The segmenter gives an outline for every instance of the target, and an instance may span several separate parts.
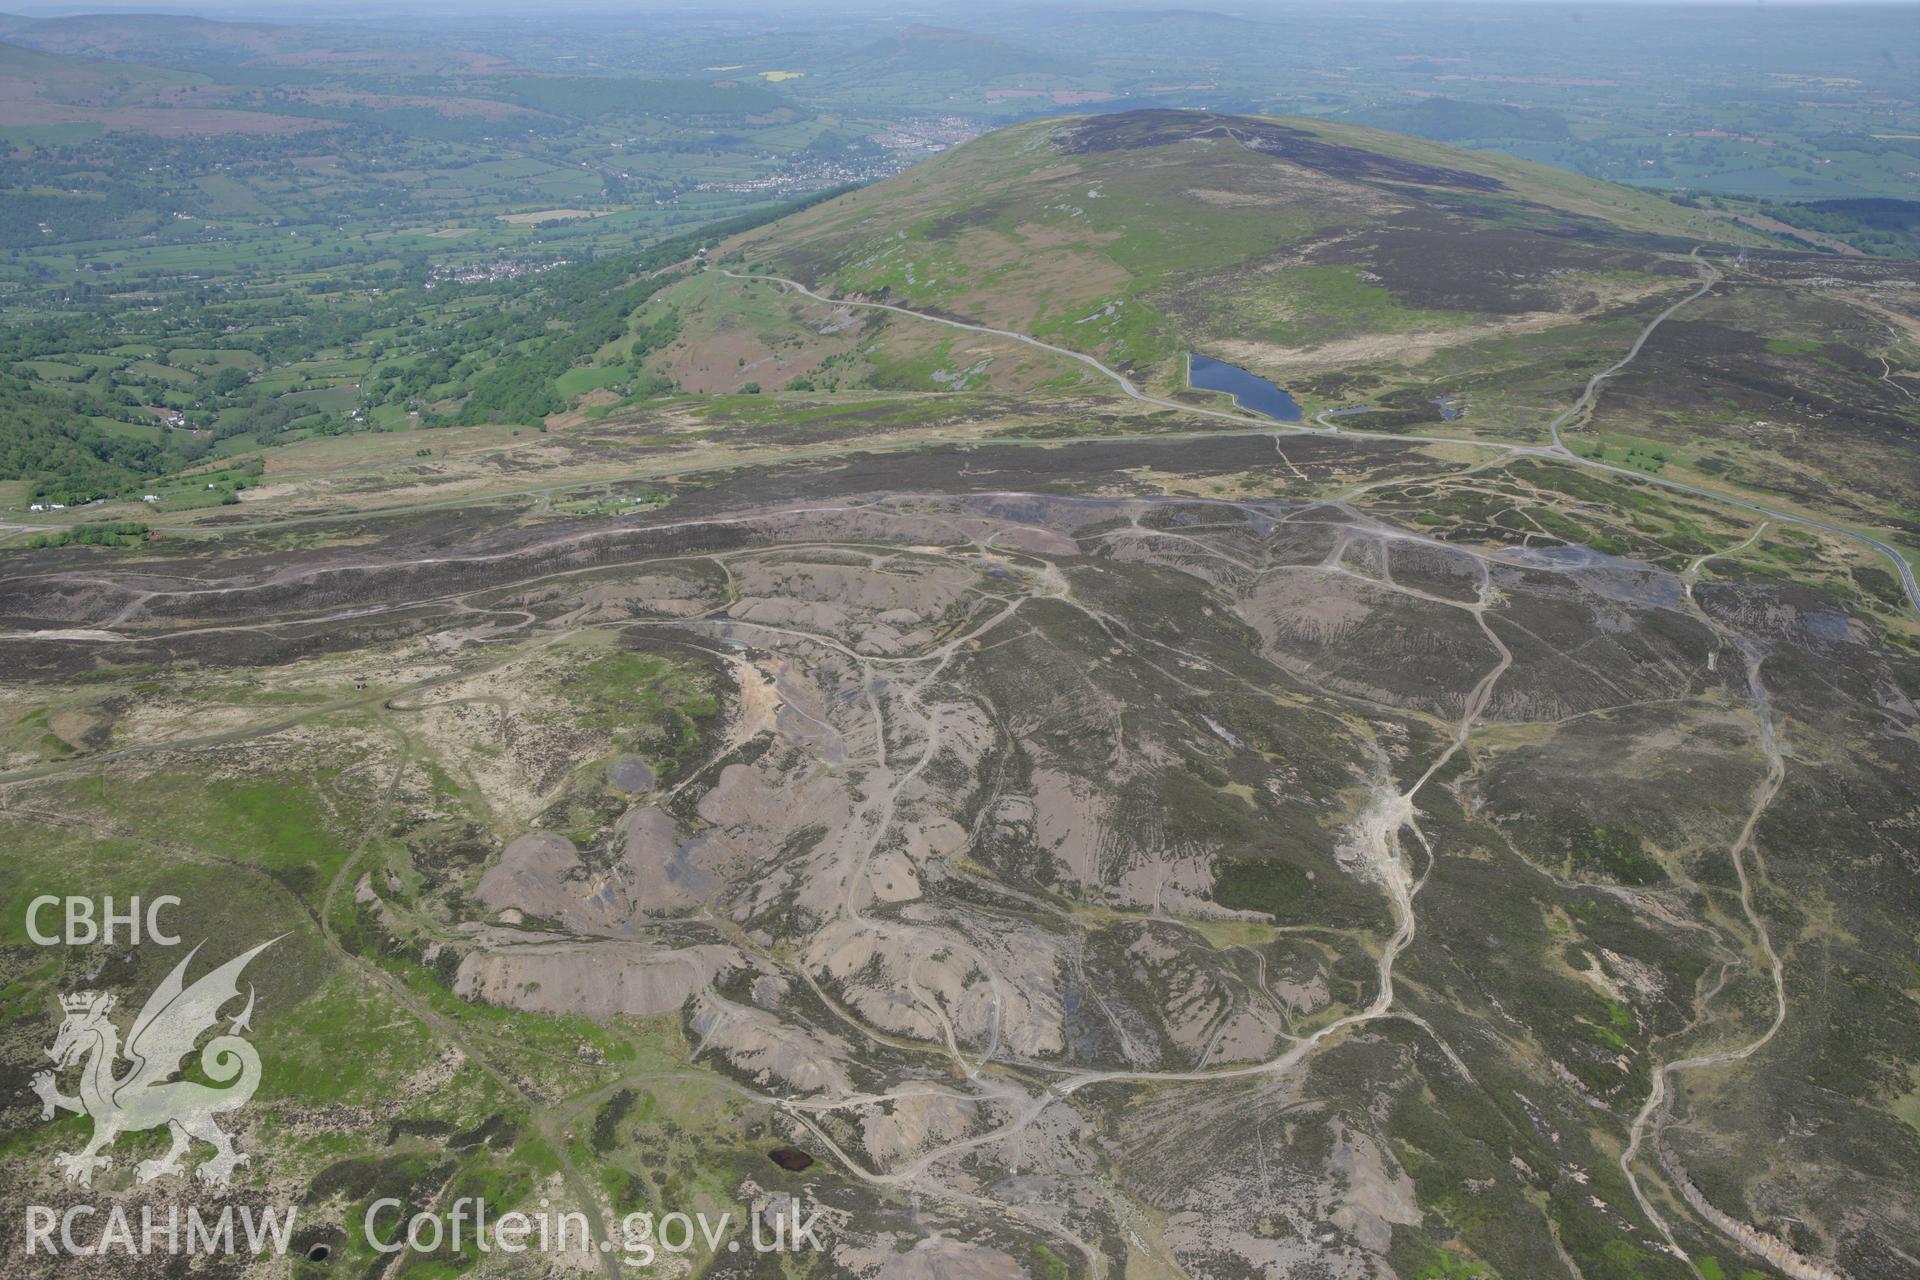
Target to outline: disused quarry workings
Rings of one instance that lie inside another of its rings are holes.
[[[1780,1189],[1763,1179],[1723,1207],[1725,1151],[1779,1120],[1745,1083],[1791,1088],[1773,1055],[1806,1053],[1819,1035],[1796,1004],[1799,925],[1768,921],[1767,902],[1832,878],[1848,851],[1780,845],[1834,784],[1897,814],[1896,771],[1793,756],[1798,745],[1861,735],[1911,769],[1916,719],[1878,642],[1804,595],[1611,558],[1445,543],[1346,501],[1223,501],[1024,492],[981,451],[940,463],[942,485],[865,489],[861,474],[796,475],[779,504],[748,505],[724,489],[630,522],[480,532],[457,523],[385,529],[353,549],[53,571],[0,582],[14,678],[173,661],[245,670],[349,652],[429,673],[363,700],[453,771],[504,778],[498,851],[438,895],[395,901],[369,873],[353,887],[362,917],[435,958],[458,995],[526,1010],[682,1017],[700,1066],[777,1109],[786,1139],[826,1163],[848,1203],[909,1191],[982,1276],[1038,1239],[1099,1273],[1131,1254],[1362,1277],[1424,1216],[1426,1154],[1485,1169],[1473,1193],[1534,1230],[1540,1275],[1561,1274],[1562,1242],[1605,1230],[1659,1252],[1768,1250],[1787,1275],[1879,1275],[1867,1238],[1913,1238],[1900,1197],[1842,1210],[1846,1180],[1805,1137],[1796,1241],[1772,1234]],[[585,633],[708,673],[726,702],[698,752],[671,763],[620,754],[536,723],[541,664]],[[1361,465],[1372,483],[1413,466],[1395,446],[1299,441],[1285,467],[1314,483]],[[1861,938],[1913,887],[1890,868],[1857,867],[1836,911]],[[547,820],[589,774],[614,799],[591,834]],[[1167,448],[1088,446],[1086,475],[1173,461]],[[326,707],[217,737],[274,752],[276,737],[335,713]],[[191,739],[111,749],[116,770],[194,749]],[[1272,465],[1273,441],[1250,440],[1227,463]],[[1486,1152],[1447,1155],[1430,1116]],[[1694,1095],[1702,1074],[1735,1087]]]

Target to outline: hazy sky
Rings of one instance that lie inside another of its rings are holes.
[[[0,12],[40,16],[126,12],[193,14],[230,20],[296,21],[485,14],[491,18],[533,15],[523,0],[399,0],[398,4],[369,0],[107,0],[49,3],[41,0],[0,0]],[[1469,7],[1516,6],[1567,9],[1636,5],[1766,8],[1892,6],[1920,7],[1920,0],[1667,0],[1466,0],[1325,0],[1281,0],[1275,3],[1210,4],[1197,0],[1022,0],[1021,8],[1132,9],[1189,9],[1252,17],[1284,14],[1289,10],[1363,4],[1372,9],[1406,5]],[[905,17],[943,15],[954,21],[979,7],[945,3],[904,4],[875,0],[823,3],[819,0],[724,0],[717,4],[699,4],[681,0],[558,0],[541,6],[537,16],[544,21],[563,14],[638,16],[653,13],[722,18],[731,15],[776,15],[789,20],[809,14],[893,14]]]

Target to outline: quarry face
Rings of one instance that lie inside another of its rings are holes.
[[[486,1064],[490,1110],[572,1152],[554,1187],[615,1218],[641,1190],[577,1171],[716,1166],[743,1196],[806,1191],[835,1215],[830,1270],[861,1275],[1023,1275],[1039,1253],[1086,1273],[1133,1265],[1198,1274],[1418,1275],[1438,1202],[1529,1215],[1547,1201],[1584,1230],[1648,1234],[1623,1215],[1648,1188],[1619,1154],[1631,1142],[1704,1205],[1794,1265],[1813,1265],[1769,1221],[1770,1174],[1731,1199],[1719,1172],[1773,1114],[1747,1090],[1688,1092],[1686,1073],[1784,1082],[1730,1051],[1768,1034],[1819,1052],[1791,1017],[1776,1029],[1768,958],[1816,928],[1811,916],[1758,933],[1740,904],[1749,879],[1825,894],[1826,927],[1866,935],[1880,906],[1826,878],[1840,850],[1785,842],[1806,788],[1851,787],[1862,813],[1899,814],[1916,713],[1887,694],[1899,664],[1864,633],[1767,584],[1702,579],[1699,566],[1436,536],[1408,517],[1404,452],[1290,448],[1283,475],[1265,437],[1220,447],[1201,478],[1272,467],[1279,496],[1230,500],[1141,491],[1132,467],[1191,468],[1172,445],[1113,452],[1105,481],[1067,487],[972,456],[891,461],[892,488],[811,473],[776,501],[740,482],[616,523],[388,522],[351,544],[11,579],[9,680],[77,690],[48,732],[99,741],[100,786],[157,797],[158,841],[200,841],[201,808],[255,786],[314,788],[312,867],[233,874],[312,914],[281,1007],[323,1006],[343,974],[414,1007],[410,975],[433,975],[442,1004],[419,1006],[434,1057],[384,1100],[344,1108],[277,1102],[277,1123],[352,1134],[404,1123],[405,1109]],[[1789,1136],[1806,1231],[1859,1250],[1913,1229],[1896,1197],[1863,1210],[1817,1128]],[[113,835],[113,819],[22,747],[6,761],[15,810]],[[338,1166],[287,1157],[317,1214],[349,1215]],[[1875,766],[1819,748],[1870,723]],[[509,1018],[604,1031],[519,1040]],[[804,1177],[753,1153],[777,1142],[812,1162]],[[676,1118],[665,1130],[635,1107],[642,1091]],[[1539,1232],[1541,1272],[1558,1268],[1553,1232]],[[1634,1115],[1655,1076],[1670,1100]],[[680,1048],[634,1058],[639,1035]]]

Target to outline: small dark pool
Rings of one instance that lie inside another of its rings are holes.
[[[768,1156],[774,1163],[783,1169],[796,1172],[809,1168],[814,1162],[813,1157],[804,1151],[789,1147],[772,1150]]]
[[[1195,353],[1189,353],[1188,382],[1194,388],[1229,393],[1241,408],[1284,422],[1299,422],[1303,415],[1301,408],[1288,392],[1269,381],[1236,366]]]
[[[654,783],[654,772],[643,759],[636,756],[626,755],[617,758],[609,764],[607,771],[609,781],[614,787],[631,793],[650,790]]]

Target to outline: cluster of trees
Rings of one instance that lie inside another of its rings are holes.
[[[263,135],[173,138],[116,130],[83,142],[0,149],[0,248],[31,248],[47,244],[168,232],[174,212],[211,214],[209,198],[194,182],[197,176],[216,172],[285,171],[291,158],[312,152],[313,141]]]
[[[386,366],[367,393],[371,404],[418,399],[435,390],[462,401],[457,411],[438,419],[422,414],[427,425],[507,422],[534,425],[567,405],[555,384],[568,370],[584,364],[599,350],[629,334],[632,317],[650,297],[679,277],[658,273],[709,243],[839,195],[836,189],[765,212],[726,221],[639,252],[602,256],[544,273],[519,290],[518,307],[492,307],[438,336],[434,350],[409,365]],[[677,317],[668,314],[632,334],[627,356],[636,364],[678,337]],[[470,290],[499,293],[499,286],[470,286]]]
[[[118,492],[164,471],[171,460],[162,445],[112,432],[85,418],[76,418],[67,404],[19,403],[9,404],[7,431],[0,432],[0,475],[30,478],[33,499],[75,504],[103,494]]]
[[[487,88],[494,94],[538,110],[585,120],[616,115],[679,117],[738,118],[794,106],[790,99],[760,84],[725,85],[705,80],[645,80],[620,77],[530,76],[497,81]]]
[[[253,381],[244,369],[230,365],[211,372],[188,368],[200,381],[187,391],[193,402],[182,410],[187,430],[158,429],[145,404],[184,403],[174,384],[158,377],[104,367],[78,383],[44,379],[22,361],[72,351],[97,351],[128,341],[127,323],[151,325],[151,318],[98,311],[49,318],[33,325],[0,330],[0,416],[8,426],[0,435],[0,479],[28,479],[35,500],[76,502],[129,489],[200,460],[225,439],[248,433],[265,442],[322,417],[309,402],[280,395]],[[168,339],[186,346],[235,347],[225,328],[241,321],[257,326],[244,347],[266,364],[302,360],[323,349],[355,342],[382,317],[361,310],[302,307],[288,300],[214,307],[182,306],[169,323]],[[98,418],[144,427],[141,431],[117,431]],[[166,364],[163,351],[152,362]]]
[[[722,223],[642,251],[598,257],[517,279],[448,288],[436,298],[475,303],[457,323],[441,326],[421,306],[421,294],[405,288],[347,307],[326,299],[292,294],[250,299],[211,291],[180,300],[165,319],[166,342],[177,347],[243,349],[270,368],[365,344],[414,359],[388,361],[362,391],[363,406],[412,402],[432,394],[462,400],[458,410],[446,416],[422,415],[423,425],[490,422],[536,423],[566,406],[556,382],[610,345],[626,340],[624,360],[636,364],[678,337],[677,318],[668,313],[634,332],[632,316],[676,275],[661,273],[702,246],[835,195],[838,191]],[[336,433],[368,426],[258,381],[238,367],[194,371],[201,380],[182,395],[154,377],[104,369],[77,383],[43,381],[15,363],[63,352],[102,351],[128,342],[154,327],[153,316],[121,307],[50,316],[39,323],[0,329],[0,411],[9,427],[0,437],[0,479],[29,479],[35,498],[66,502],[128,491],[204,458],[225,439],[247,434],[265,444],[297,431]],[[181,403],[187,430],[155,430],[145,403]],[[139,424],[141,431],[116,431],[94,418]],[[401,268],[424,273],[424,258]]]
[[[1426,98],[1407,105],[1397,105],[1360,113],[1365,123],[1426,138],[1450,142],[1466,140],[1567,141],[1573,136],[1565,118],[1548,108],[1523,108],[1494,103],[1473,102],[1447,98]]]
[[[17,189],[0,191],[0,248],[21,248],[58,240],[99,239],[142,232],[157,221],[151,197],[132,187],[120,187],[84,197]]]
[[[1760,206],[1761,213],[1792,225],[1840,238],[1862,251],[1888,257],[1920,257],[1920,201],[1886,198],[1850,198],[1791,204],[1767,203]]]
[[[466,423],[505,421],[533,425],[566,406],[555,385],[560,377],[627,333],[631,317],[653,294],[680,277],[676,275],[654,275],[653,271],[677,259],[655,252],[634,263],[627,254],[610,263],[588,263],[566,273],[542,304],[529,309],[521,323],[540,327],[544,335],[517,347],[470,381],[456,421]],[[569,317],[569,328],[558,331],[547,328],[552,318]],[[646,272],[633,279],[635,270]]]
[[[1753,200],[1748,197],[1703,191],[1695,194],[1675,194],[1668,197],[1675,204],[1691,208],[1712,208],[1737,213],[1752,212],[1799,229],[1841,239],[1866,253],[1889,257],[1920,258],[1920,201],[1883,197],[1841,198],[1800,202]],[[1814,252],[1835,252],[1832,247],[1789,233],[1774,232]]]
[[[69,545],[113,546],[120,547],[134,545],[144,540],[151,531],[145,523],[134,521],[115,521],[77,525],[70,529],[50,534],[36,535],[26,544],[31,548],[39,548]]]

